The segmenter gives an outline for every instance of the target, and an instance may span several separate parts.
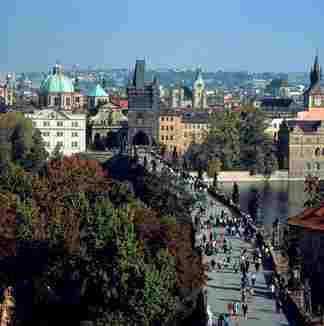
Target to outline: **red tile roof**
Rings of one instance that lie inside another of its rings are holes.
[[[288,219],[288,225],[294,226],[298,226],[304,228],[324,232],[324,200],[318,207],[314,208],[309,208],[305,209],[302,213],[296,216],[290,217]]]

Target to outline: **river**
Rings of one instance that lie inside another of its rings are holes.
[[[244,212],[248,212],[248,204],[251,191],[254,188],[258,190],[261,198],[261,214],[264,224],[270,224],[277,218],[279,218],[284,224],[289,216],[293,216],[299,213],[303,210],[303,204],[305,200],[304,191],[304,185],[303,181],[273,181],[269,182],[238,182],[240,195],[240,205]],[[221,182],[219,188],[228,194],[232,194],[233,182]]]

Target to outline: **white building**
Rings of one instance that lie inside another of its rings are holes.
[[[53,108],[53,109],[36,110],[32,113],[25,113],[25,117],[30,118],[32,121],[35,128],[39,129],[45,142],[46,150],[51,154],[56,146],[58,144],[59,144],[64,155],[71,155],[77,153],[86,151],[86,114],[78,113],[74,113],[67,111],[58,110]]]

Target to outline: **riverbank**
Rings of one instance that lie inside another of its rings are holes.
[[[289,174],[287,170],[278,170],[273,173],[269,178],[267,178],[260,174],[252,175],[251,176],[249,171],[223,171],[219,172],[217,180],[220,182],[261,182],[270,181],[268,182],[275,181],[304,181],[304,178],[293,178],[289,177]],[[203,174],[204,179],[211,184],[213,182],[213,178],[208,178],[207,174],[205,173]],[[189,172],[193,177],[197,177],[199,173],[195,172]]]

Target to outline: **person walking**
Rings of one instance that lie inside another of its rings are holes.
[[[254,288],[256,281],[256,275],[254,272],[251,276],[251,283]]]
[[[212,259],[211,261],[211,265],[213,272],[215,269],[216,263],[214,259]]]
[[[218,319],[218,326],[224,326],[224,315],[222,314],[221,313]]]
[[[245,302],[243,302],[242,305],[242,310],[244,319],[247,319],[248,307],[247,303]]]

